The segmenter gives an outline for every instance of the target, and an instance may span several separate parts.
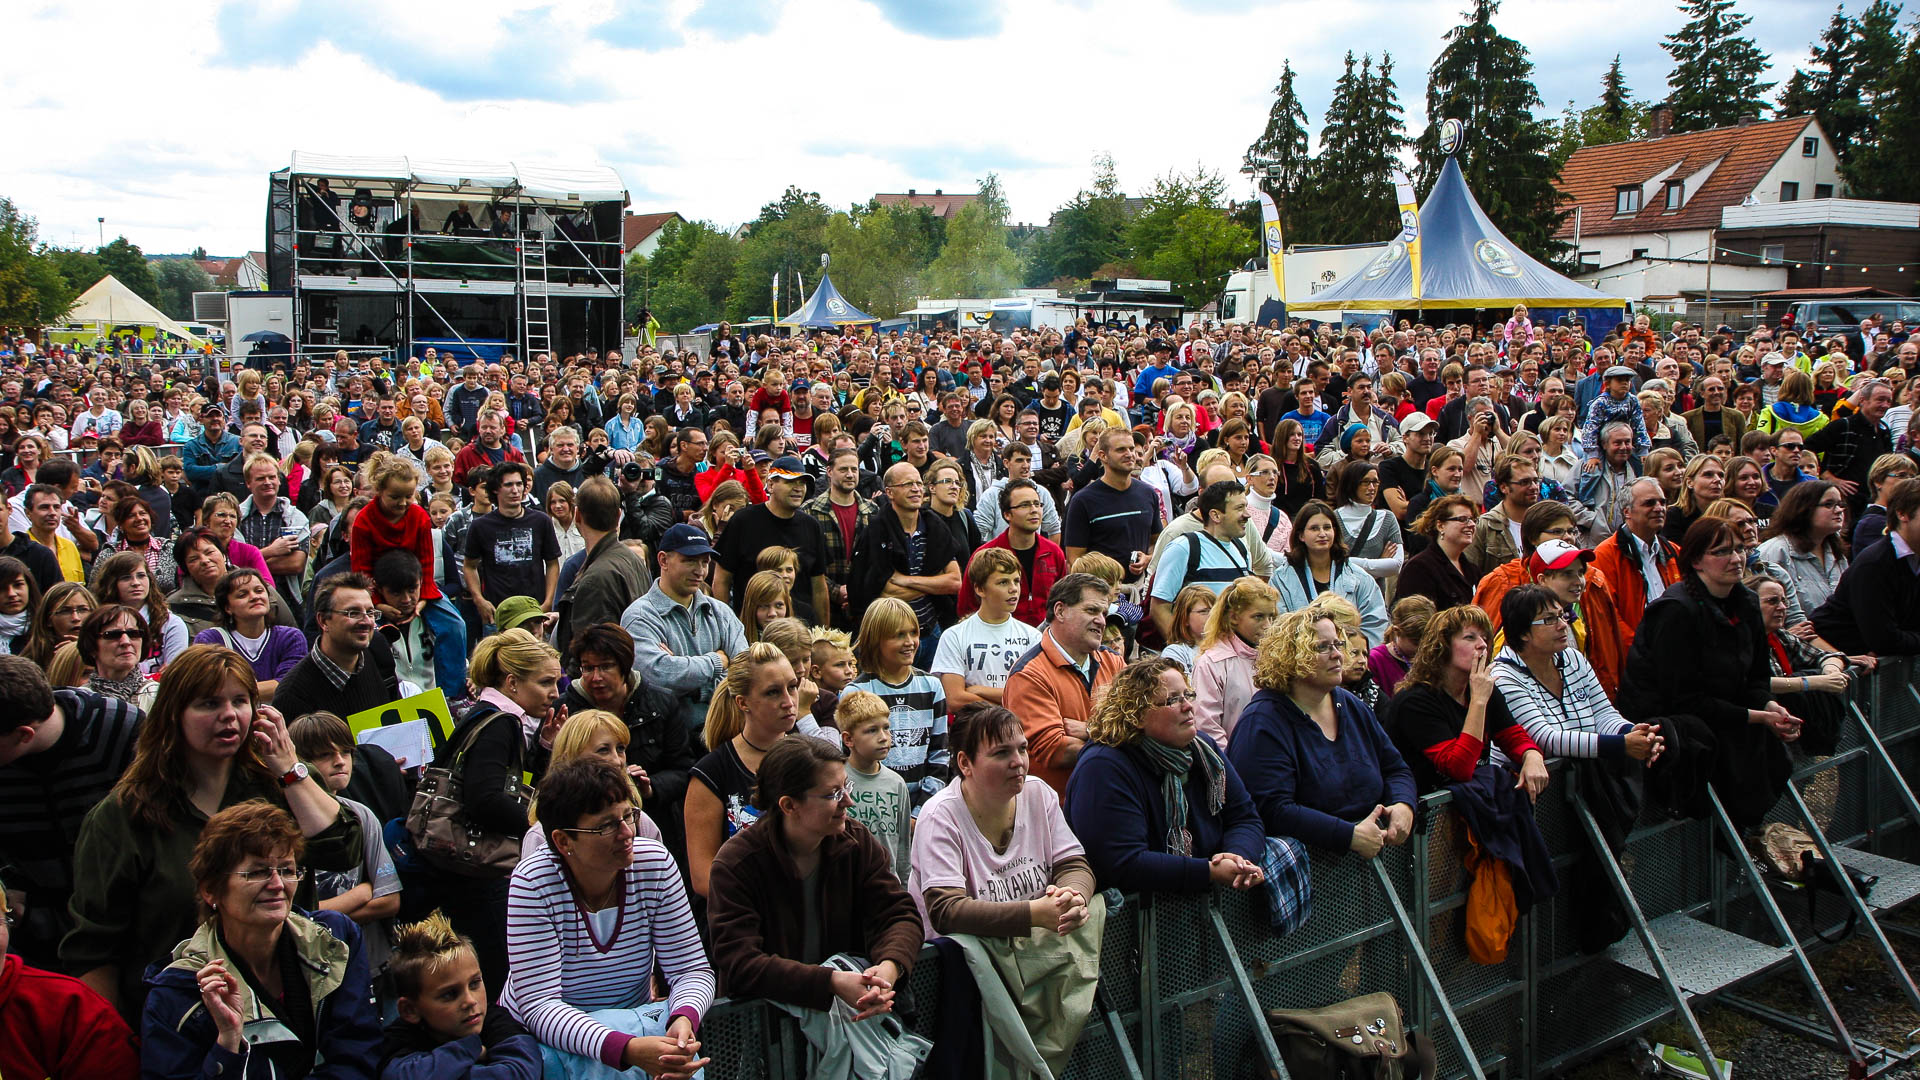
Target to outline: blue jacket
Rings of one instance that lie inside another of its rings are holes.
[[[486,1032],[439,1044],[419,1026],[396,1021],[387,1028],[386,1056],[379,1069],[380,1080],[540,1080],[544,1070],[542,1048],[532,1035],[519,1028],[519,1033],[495,1040],[491,1046],[483,1046]],[[486,1025],[491,1028],[501,1007],[490,1008]],[[478,1060],[484,1051],[487,1061]]]
[[[283,1023],[255,997],[243,979],[241,990],[245,1043],[241,1054],[230,1054],[218,1046],[215,1026],[201,998],[195,974],[211,958],[225,959],[229,971],[237,975],[241,961],[227,953],[210,920],[175,950],[172,962],[152,965],[144,977],[149,988],[142,1019],[141,1080],[232,1080],[274,1080],[276,1073],[266,1047],[292,1036]],[[374,1080],[381,1035],[377,1016],[370,1001],[368,965],[360,931],[348,916],[328,911],[309,913],[295,910],[284,933],[292,934],[314,999],[317,1037],[311,1080]]]
[[[1076,835],[1083,838],[1086,854],[1101,886],[1128,892],[1204,892],[1210,888],[1210,856],[1228,850],[1259,864],[1265,851],[1262,825],[1249,793],[1231,763],[1226,763],[1226,803],[1218,817],[1204,812],[1206,794],[1193,773],[1186,784],[1194,856],[1188,858],[1166,852],[1168,826],[1159,777],[1150,771],[1135,752],[1123,747],[1090,744],[1082,751],[1068,780],[1064,810]]]
[[[1390,617],[1380,588],[1371,576],[1351,560],[1337,561],[1327,589],[1349,599],[1360,612],[1362,629],[1370,648],[1384,643]],[[1303,567],[1296,567],[1283,559],[1278,563],[1269,581],[1280,593],[1278,609],[1284,613],[1300,610],[1312,602],[1316,594],[1310,582],[1311,572]]]
[[[1351,693],[1338,687],[1333,691],[1339,738],[1329,743],[1313,720],[1302,713],[1284,693],[1267,688],[1256,691],[1233,730],[1226,756],[1238,771],[1259,812],[1268,835],[1294,837],[1317,847],[1344,852],[1350,847],[1354,823],[1376,805],[1418,805],[1413,773],[1368,707]]]
[[[218,442],[209,442],[210,429],[203,429],[201,434],[183,445],[180,452],[188,483],[202,491],[211,490],[216,472],[221,465],[231,460],[241,452],[238,437],[219,428]]]

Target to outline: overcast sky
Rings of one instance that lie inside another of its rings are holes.
[[[0,165],[0,191],[38,219],[47,242],[92,247],[98,217],[152,254],[204,247],[219,255],[262,248],[267,175],[294,151],[613,165],[624,178],[636,212],[673,211],[730,225],[749,219],[792,182],[843,208],[884,190],[970,190],[988,170],[999,173],[1018,221],[1040,221],[1087,182],[1095,154],[1112,153],[1123,187],[1138,192],[1156,176],[1201,164],[1230,174],[1237,197],[1251,191],[1233,170],[1263,124],[1283,58],[1290,60],[1316,130],[1346,50],[1393,54],[1411,134],[1422,129],[1425,73],[1467,0],[577,0],[414,0],[401,4],[361,0],[98,0],[83,4],[14,0],[0,5],[0,38],[26,47],[0,74],[13,150]],[[1663,97],[1670,60],[1658,43],[1683,22],[1675,7],[1624,0],[1506,0],[1496,25],[1529,47],[1547,112],[1595,99],[1601,75],[1617,51],[1636,97]],[[1742,0],[1782,83],[1833,10],[1816,0]]]

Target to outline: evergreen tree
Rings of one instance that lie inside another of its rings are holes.
[[[1599,104],[1599,117],[1608,123],[1624,127],[1629,122],[1633,105],[1631,93],[1626,85],[1622,69],[1621,55],[1617,52],[1602,80],[1602,92]]]
[[[1247,150],[1242,165],[1262,178],[1262,184],[1280,201],[1283,211],[1293,195],[1299,190],[1311,165],[1305,111],[1294,89],[1295,76],[1288,61],[1284,61],[1280,80],[1274,89],[1274,99],[1265,128],[1260,136]]]
[[[1889,56],[1883,75],[1876,85],[1874,111],[1881,137],[1858,143],[1843,173],[1857,198],[1896,201],[1920,201],[1920,25]]]
[[[1409,141],[1404,133],[1404,111],[1398,103],[1390,55],[1384,56],[1377,72],[1369,54],[1357,66],[1349,51],[1322,125],[1321,151],[1291,213],[1298,242],[1335,244],[1377,242],[1388,239],[1397,231],[1398,215],[1391,184],[1391,172]]]
[[[1669,80],[1674,131],[1685,132],[1732,125],[1745,116],[1763,116],[1767,106],[1762,96],[1776,84],[1759,80],[1769,67],[1766,56],[1751,37],[1741,34],[1752,18],[1735,10],[1735,0],[1682,0],[1681,9],[1690,19],[1680,30],[1665,37],[1662,46],[1676,61]]]
[[[1446,35],[1446,43],[1429,72],[1426,111],[1430,121],[1417,150],[1423,176],[1430,186],[1445,162],[1437,147],[1441,121],[1455,118],[1465,125],[1467,137],[1456,155],[1467,184],[1497,227],[1527,253],[1545,261],[1557,257],[1564,246],[1552,237],[1565,215],[1558,208],[1558,168],[1552,156],[1553,140],[1550,124],[1534,120],[1532,110],[1541,103],[1525,46],[1498,32],[1492,23],[1498,0],[1477,0],[1465,20]]]
[[[1550,156],[1556,168],[1562,166],[1575,151],[1587,146],[1602,145],[1644,138],[1647,133],[1648,106],[1643,102],[1634,101],[1622,75],[1620,58],[1617,54],[1604,76],[1599,103],[1580,110],[1569,100],[1559,122],[1551,125],[1553,144]]]

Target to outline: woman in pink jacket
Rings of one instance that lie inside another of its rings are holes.
[[[1199,730],[1224,750],[1235,723],[1254,692],[1253,670],[1259,642],[1277,615],[1278,590],[1258,577],[1242,577],[1226,586],[1209,616],[1206,632],[1198,646],[1191,683],[1196,694],[1195,717]]]

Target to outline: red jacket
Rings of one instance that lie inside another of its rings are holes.
[[[435,555],[431,515],[417,504],[410,504],[399,523],[389,521],[376,502],[355,516],[350,536],[350,563],[353,571],[372,577],[374,562],[387,551],[397,549],[414,553],[421,562],[420,598],[430,600],[439,599],[441,594],[435,582]]]
[[[462,448],[455,458],[453,482],[464,487],[467,482],[467,475],[473,468],[493,465],[477,439]],[[503,462],[518,462],[525,463],[525,456],[510,444],[503,442],[504,457]]]
[[[135,1036],[123,1019],[103,998],[75,978],[26,966],[18,956],[6,955],[0,965],[0,1077],[57,1080],[135,1080],[141,1064]]]
[[[696,490],[703,503],[710,499],[714,490],[728,479],[740,482],[747,491],[749,502],[756,504],[766,502],[768,497],[758,470],[750,467],[742,468],[729,463],[709,468],[696,474],[694,478]]]
[[[1599,570],[1612,588],[1617,615],[1627,644],[1631,645],[1632,639],[1647,606],[1654,597],[1649,597],[1646,581],[1639,565],[1629,559],[1620,546],[1618,531],[1596,546],[1592,567]],[[1679,580],[1678,548],[1671,541],[1656,537],[1662,557],[1657,560],[1658,573],[1664,585],[1670,586]]]
[[[1020,600],[1013,613],[1013,617],[1030,626],[1037,627],[1047,620],[1046,599],[1055,582],[1067,573],[1067,565],[1063,550],[1047,537],[1036,534],[1031,580],[1022,579]],[[963,618],[978,609],[979,601],[963,569],[962,581],[958,601],[958,612]],[[995,548],[1012,550],[1004,529],[1001,534],[981,545],[980,549]]]

